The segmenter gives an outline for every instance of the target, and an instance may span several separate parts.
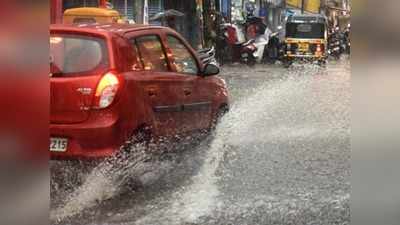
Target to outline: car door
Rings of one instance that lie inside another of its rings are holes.
[[[183,126],[185,131],[193,131],[208,128],[211,121],[211,106],[212,92],[208,87],[208,78],[200,76],[200,66],[198,61],[194,55],[194,51],[190,49],[187,43],[177,35],[171,33],[167,33],[165,38],[166,42],[166,47],[168,54],[168,60],[170,61],[171,67],[177,75],[181,76],[183,81],[181,89],[179,94],[182,96],[183,102]]]
[[[138,56],[138,65],[134,65],[133,70],[137,71],[134,79],[138,84],[145,106],[149,107],[149,112],[152,112],[152,117],[154,132],[156,136],[173,136],[181,131],[182,120],[181,114],[182,108],[182,102],[181,102],[178,94],[180,89],[180,77],[173,73],[167,60],[165,51],[160,38],[160,35],[156,33],[148,34],[148,32],[136,32],[128,39],[131,45],[133,50]]]

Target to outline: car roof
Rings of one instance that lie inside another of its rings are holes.
[[[127,33],[143,30],[158,30],[162,29],[171,30],[166,27],[150,25],[138,24],[111,23],[93,23],[91,24],[71,24],[73,25],[65,24],[54,24],[50,26],[50,30],[65,31],[73,31],[89,33],[94,33],[106,35],[114,33],[119,35],[123,36]]]

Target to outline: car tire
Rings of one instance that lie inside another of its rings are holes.
[[[114,168],[112,170],[116,173],[120,174],[119,182],[122,184],[122,192],[134,192],[143,189],[143,185],[140,180],[138,174],[130,174],[129,169],[136,166],[137,164],[147,162],[152,159],[152,154],[149,150],[149,145],[152,139],[151,130],[146,126],[141,126],[140,128],[136,129],[131,136],[120,148],[120,149],[116,155],[107,159],[108,163]]]

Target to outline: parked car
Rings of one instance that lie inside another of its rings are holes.
[[[195,52],[181,36],[171,29],[164,27],[122,24],[60,25],[51,25],[50,30],[50,93],[51,97],[50,108],[50,154],[52,159],[95,159],[104,158],[114,155],[127,140],[145,131],[153,139],[164,139],[178,135],[188,135],[197,131],[210,130],[219,115],[229,108],[227,89],[224,80],[218,77],[219,69],[214,63],[204,65]]]

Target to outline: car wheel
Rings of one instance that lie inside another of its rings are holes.
[[[152,137],[150,130],[147,126],[142,126],[134,132],[130,138],[122,145],[116,155],[107,159],[106,162],[111,168],[109,172],[115,176],[115,175],[119,176],[115,179],[121,184],[122,192],[127,191],[135,191],[143,189],[143,185],[139,178],[140,174],[135,174],[135,167],[151,160],[153,156],[151,150],[149,150],[149,144],[151,143]]]
[[[121,150],[126,152],[130,152],[135,149],[132,149],[135,145],[142,144],[146,146],[150,143],[152,139],[151,130],[148,126],[143,125],[141,126],[133,132],[133,133],[124,144],[125,145],[121,146]]]

